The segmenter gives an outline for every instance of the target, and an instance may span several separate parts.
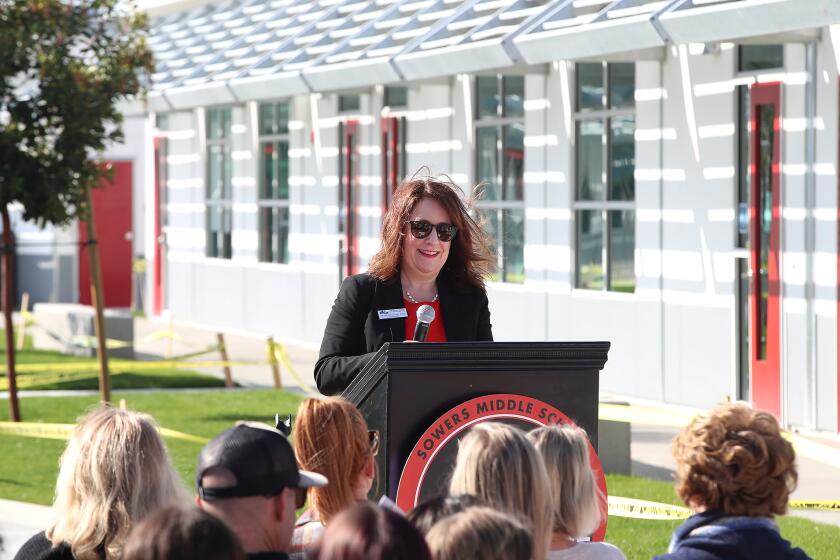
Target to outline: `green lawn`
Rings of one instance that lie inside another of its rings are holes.
[[[135,394],[115,392],[112,400],[126,399],[128,408],[145,412],[154,416],[161,426],[190,434],[209,438],[229,427],[237,420],[253,420],[271,422],[276,413],[286,414],[295,412],[301,397],[292,394],[271,390],[223,391],[184,391]],[[51,503],[58,466],[58,459],[65,444],[61,441],[0,434],[0,498],[47,504]],[[84,397],[28,397],[20,399],[21,415],[26,421],[39,422],[71,423],[99,401],[96,396]],[[167,438],[167,444],[175,466],[189,488],[193,488],[195,463],[202,444]],[[8,420],[8,402],[4,398],[0,402],[0,421]]]
[[[647,558],[666,552],[672,532],[682,521],[664,521],[631,519],[611,516],[608,522],[606,540],[622,549],[628,559]],[[804,550],[815,560],[837,560],[840,540],[840,527],[813,522],[805,519],[789,515],[778,519],[782,534],[787,539]],[[684,505],[676,496],[673,484],[649,479],[619,475],[607,475],[608,491],[610,495],[642,499],[677,505]]]
[[[88,366],[93,362],[93,358],[68,355],[56,351],[36,350],[32,348],[31,338],[27,335],[23,351],[16,351],[16,364],[22,365],[33,364],[61,364],[61,369],[33,371],[21,371],[17,373],[17,386],[19,390],[61,390],[98,389],[98,371]],[[132,370],[131,365],[124,360],[111,360],[112,389],[154,388],[192,388],[221,387],[224,383],[222,379],[185,369],[173,368],[164,368],[148,371]],[[9,389],[4,367],[0,367],[0,391]],[[0,360],[5,360],[5,342],[4,331],[0,328]],[[68,366],[73,364],[84,366],[77,369]]]
[[[115,392],[114,401],[125,398],[129,408],[152,414],[163,427],[209,438],[241,419],[270,422],[275,413],[285,414],[294,412],[302,397],[273,390],[237,390],[233,391],[188,391],[135,394]],[[47,504],[51,502],[58,467],[57,462],[64,446],[62,441],[0,435],[0,498]],[[672,531],[681,522],[653,521],[610,517],[606,539],[623,549],[628,559],[647,559],[666,550]],[[783,535],[815,558],[836,560],[840,528],[788,516],[779,520]],[[21,399],[22,415],[29,421],[54,422],[71,422],[96,403],[97,397],[31,397]],[[675,495],[672,484],[642,478],[608,474],[608,488],[611,495],[682,505]],[[167,442],[174,464],[188,488],[193,489],[195,463],[201,444],[167,438]],[[0,399],[0,420],[8,420],[8,402]]]

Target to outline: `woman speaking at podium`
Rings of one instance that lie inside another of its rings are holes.
[[[471,216],[458,187],[447,180],[428,177],[414,177],[399,185],[383,221],[381,250],[371,259],[368,272],[348,277],[342,283],[328,320],[315,369],[316,384],[323,394],[337,394],[344,390],[384,343],[412,340],[417,322],[417,310],[423,305],[431,306],[435,312],[425,340],[429,342],[464,341],[492,341],[490,316],[484,280],[494,263],[488,236]]]

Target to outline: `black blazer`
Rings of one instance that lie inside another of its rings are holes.
[[[405,338],[405,318],[380,319],[377,311],[404,308],[403,293],[399,277],[389,282],[378,281],[366,273],[348,277],[342,283],[328,320],[315,369],[315,380],[320,391],[325,395],[337,394],[344,390],[385,342],[403,342]],[[493,341],[487,295],[484,290],[474,287],[460,288],[440,276],[437,283],[440,306],[447,341]]]

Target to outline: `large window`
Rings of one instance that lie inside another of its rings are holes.
[[[259,184],[259,260],[266,262],[289,263],[288,243],[289,227],[289,103],[266,103],[259,106],[259,141],[260,151]]]
[[[634,261],[635,239],[635,184],[634,180],[635,160],[635,68],[633,63],[584,63],[576,65],[575,163],[575,247],[576,273],[575,284],[577,288],[626,292],[634,292],[636,283]]]
[[[232,167],[231,108],[221,108],[219,109],[208,109],[206,113],[207,157],[206,218],[206,255],[210,257],[230,259],[232,255]]]
[[[497,249],[497,269],[493,279],[505,282],[524,282],[524,196],[523,181],[524,159],[524,76],[500,76],[494,75],[476,77],[475,130],[476,163],[475,176],[485,187],[485,194],[479,205],[486,218],[490,234],[495,238]]]

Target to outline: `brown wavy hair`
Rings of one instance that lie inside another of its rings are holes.
[[[336,514],[355,503],[354,490],[359,476],[371,456],[367,424],[359,410],[347,400],[337,397],[321,399],[307,399],[300,404],[292,433],[293,445],[300,468],[319,473],[327,477],[329,485],[319,488],[308,489],[310,505],[322,523],[327,524]]]
[[[396,190],[389,209],[384,218],[381,236],[382,246],[379,252],[371,259],[368,272],[372,276],[382,281],[390,281],[398,276],[403,255],[403,237],[406,233],[406,224],[412,211],[421,199],[430,198],[439,203],[449,215],[451,221],[457,228],[457,233],[451,244],[448,258],[440,272],[458,285],[484,288],[484,280],[495,267],[495,259],[491,251],[492,242],[479,221],[473,218],[470,212],[474,204],[474,197],[464,202],[463,191],[448,178],[437,178],[426,176],[415,176],[404,181]]]
[[[687,505],[719,510],[729,515],[762,516],[783,515],[787,510],[788,497],[795,488],[798,478],[793,447],[782,435],[778,422],[771,414],[755,410],[743,403],[726,403],[696,417],[673,441],[673,454],[677,461],[677,493]]]

